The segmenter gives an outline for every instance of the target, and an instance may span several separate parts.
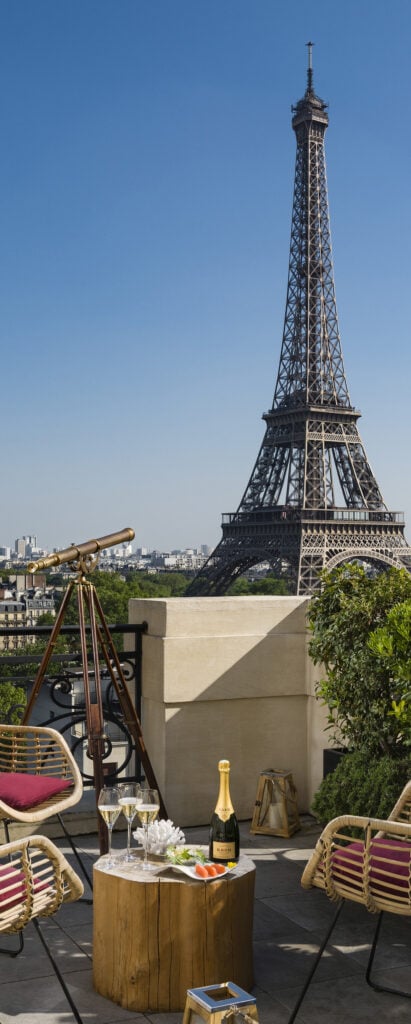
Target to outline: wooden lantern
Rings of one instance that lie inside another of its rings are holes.
[[[183,1019],[183,1024],[222,1024],[223,1020],[227,1024],[251,1024],[258,1023],[258,1017],[255,997],[246,992],[233,982],[225,983],[187,990],[187,996]]]
[[[250,833],[257,833],[282,836],[288,838],[300,828],[300,824],[297,803],[297,795],[291,772],[281,769],[279,770],[268,770],[260,774],[256,797],[254,813],[251,826]]]

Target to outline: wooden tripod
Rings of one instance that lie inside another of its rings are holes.
[[[95,567],[88,556],[82,556],[73,567],[78,573],[77,578],[70,581],[65,594],[34,682],[32,691],[23,718],[23,725],[28,723],[65,617],[66,611],[74,590],[77,594],[84,687],[88,756],[92,759],[96,804],[101,789],[104,785],[103,763],[105,744],[99,652],[102,654],[124,716],[125,723],[134,740],[149,787],[158,789],[160,798],[160,817],[167,818],[166,810],[143,739],[141,724],[130,696],[118,656],[95,587],[85,578],[85,572]],[[97,814],[101,855],[109,850],[107,829],[99,814]],[[86,610],[88,614],[91,638],[92,672],[94,679],[93,690],[90,684],[89,655],[86,634]]]

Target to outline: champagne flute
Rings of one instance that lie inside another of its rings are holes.
[[[111,868],[115,866],[115,862],[112,857],[111,845],[112,841],[112,832],[114,825],[118,818],[121,810],[119,802],[119,792],[117,787],[103,787],[100,792],[98,799],[98,809],[108,829],[109,844],[106,867]]]
[[[142,792],[139,783],[125,783],[118,786],[119,794],[119,802],[120,808],[124,815],[127,821],[128,830],[127,837],[127,850],[123,860],[130,862],[134,860],[131,850],[131,826],[137,812],[137,805],[142,803]]]
[[[152,865],[148,863],[148,833],[149,825],[156,819],[160,809],[160,803],[158,791],[155,789],[142,789],[142,802],[137,805],[137,815],[144,829],[145,835],[145,853],[142,865],[142,870],[152,870]]]

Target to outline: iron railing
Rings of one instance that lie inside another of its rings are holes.
[[[63,653],[54,650],[33,709],[32,720],[37,725],[51,726],[64,735],[78,763],[83,779],[84,786],[92,787],[94,783],[93,766],[87,754],[88,741],[81,652],[79,642],[73,651]],[[141,776],[140,758],[134,741],[128,729],[106,664],[102,658],[100,666],[104,731],[103,771],[106,781],[113,783],[119,777],[140,781]],[[42,658],[42,652],[19,653],[19,647],[26,641],[48,640],[52,630],[51,626],[8,627],[0,629],[0,683],[7,682],[24,690],[28,698]],[[137,715],[141,719],[142,662],[142,637],[147,629],[147,623],[110,625],[109,629],[114,641],[116,637],[123,637],[119,658],[124,679],[134,700]],[[16,715],[23,717],[25,702],[19,703],[17,696],[5,717],[8,722]],[[60,635],[68,637],[79,636],[78,626],[61,626]],[[88,683],[93,686],[92,675]],[[12,653],[9,647],[15,645]]]
[[[265,523],[269,524],[287,519],[300,522],[317,521],[387,523],[404,523],[404,512],[393,512],[380,509],[376,510],[359,508],[309,509],[303,509],[299,507],[286,505],[244,511],[231,513],[222,513],[222,526],[229,526],[237,524],[249,527],[258,526]]]

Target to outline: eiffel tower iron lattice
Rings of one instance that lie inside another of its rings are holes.
[[[272,408],[262,416],[266,423],[265,435],[243,497],[236,512],[223,515],[221,540],[187,590],[187,596],[224,594],[237,577],[258,563],[268,562],[276,574],[287,578],[291,592],[308,596],[318,587],[320,571],[354,559],[366,560],[379,568],[391,566],[411,568],[411,551],[404,537],[404,514],[388,511],[370,466],[356,425],[361,413],[351,405],[341,350],[334,284],[324,145],[325,132],[328,125],[327,104],[316,95],[313,85],[312,46],[310,42],[306,93],[292,109],[297,145],[286,309],[279,367]]]

